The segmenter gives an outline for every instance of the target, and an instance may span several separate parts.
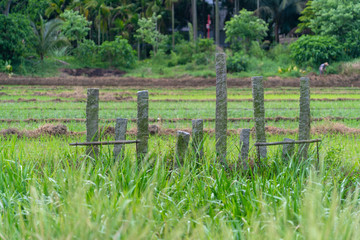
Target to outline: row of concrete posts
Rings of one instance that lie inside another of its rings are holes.
[[[223,53],[216,53],[216,115],[215,126],[216,148],[217,159],[222,163],[226,165],[227,140],[227,82],[226,55]],[[148,91],[139,91],[137,94],[137,138],[138,142],[136,148],[138,163],[147,155],[148,151],[149,127],[148,115],[149,109],[149,96]],[[252,77],[252,91],[256,138],[256,142],[266,143],[265,124],[264,89],[262,77]],[[88,89],[87,95],[86,118],[86,138],[87,142],[91,142],[98,141],[99,97],[99,89]],[[310,91],[309,78],[300,78],[300,106],[299,129],[299,140],[308,140],[310,137]],[[203,158],[203,119],[192,120],[192,144],[197,159]],[[248,157],[250,146],[250,129],[242,129],[240,136],[240,147],[239,162],[244,168],[248,168]],[[177,131],[176,155],[176,159],[179,164],[183,163],[188,147],[190,140],[190,134],[183,131]],[[127,119],[117,117],[115,131],[115,140],[126,140]],[[114,158],[118,159],[123,157],[124,148],[124,144],[115,144],[114,149]],[[285,158],[292,154],[294,147],[291,143],[283,145],[283,156]],[[97,146],[91,145],[87,148],[87,154],[94,158],[98,153]],[[258,156],[264,160],[267,156],[267,150],[265,145],[258,148]],[[301,153],[300,158],[307,158],[308,143],[300,145]],[[284,141],[295,141],[291,139],[284,139]]]

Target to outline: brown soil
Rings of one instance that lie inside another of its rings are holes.
[[[92,68],[82,68],[78,69],[62,69],[61,71],[66,74],[70,76],[84,76],[93,78],[94,77],[102,77],[123,76],[125,73],[126,72],[122,71],[115,69],[110,69]]]
[[[0,135],[5,137],[13,135],[17,135],[19,137],[23,137],[36,138],[43,135],[56,136],[84,135],[86,132],[68,132],[66,125],[58,125],[46,124],[42,126],[35,130],[24,130],[22,131],[15,128],[4,129],[0,131]],[[332,122],[322,125],[313,127],[311,130],[311,134],[319,134],[323,135],[330,134],[350,134],[348,135],[360,134],[360,129],[350,128],[340,123],[330,123]],[[163,129],[157,125],[149,125],[150,135],[176,135],[177,131],[182,130],[190,133],[192,132],[191,128],[173,129]],[[286,129],[275,127],[266,127],[266,133],[270,135],[278,135],[293,134],[297,134],[298,129]],[[102,136],[110,135],[114,135],[115,131],[114,127],[105,126],[101,126],[100,131]],[[236,134],[238,135],[242,129],[234,129],[232,130],[228,130],[228,135]],[[134,128],[127,131],[127,134],[130,135],[135,136],[137,131],[135,128]],[[214,135],[215,131],[214,129],[204,129],[204,132],[210,135]],[[250,129],[253,136],[255,133],[255,129],[254,128]]]
[[[102,70],[102,75],[97,73],[98,70],[87,69],[86,71],[82,70],[65,70],[70,73],[60,77],[43,78],[35,77],[13,76],[10,78],[5,74],[0,74],[0,85],[39,85],[62,86],[106,86],[129,87],[145,88],[145,87],[180,88],[201,88],[215,86],[216,81],[215,78],[203,78],[187,76],[176,78],[162,78],[158,79],[148,78],[124,77],[118,76],[122,73],[114,71],[113,69],[111,73],[105,73],[110,70]],[[318,76],[312,73],[309,77],[311,78],[311,87],[360,87],[360,74],[338,75],[334,75]],[[266,88],[275,87],[299,87],[299,78],[291,78],[269,77],[265,80],[264,85]],[[228,87],[251,87],[251,78],[230,78],[228,81]],[[68,75],[72,74],[76,76]],[[87,74],[87,76],[82,75]]]
[[[58,122],[62,123],[75,122],[85,122],[85,119],[63,118],[56,118],[40,119],[31,118],[27,119],[21,119],[23,120],[15,119],[0,119],[0,122],[12,123],[17,122]],[[347,120],[360,121],[360,117],[356,118],[336,117],[321,117],[319,118],[314,118],[310,119],[314,122],[327,121],[342,121]],[[169,119],[149,118],[149,122],[151,123],[172,122],[170,123],[185,121],[190,121],[194,119],[190,118],[177,118]],[[299,121],[298,117],[283,117],[279,116],[277,117],[273,117],[265,118],[266,123],[267,122],[291,121]],[[241,118],[228,118],[228,122],[240,122],[238,121],[249,122],[254,120],[250,117],[243,117]],[[206,122],[215,122],[215,118],[202,118]],[[117,119],[99,119],[100,121],[111,122],[115,122]],[[128,120],[130,122],[135,122],[137,121],[136,117]],[[156,129],[152,131],[157,131]]]
[[[46,124],[42,126],[35,130],[26,130],[22,131],[15,128],[13,128],[5,129],[0,131],[0,135],[4,136],[5,137],[11,135],[17,135],[18,137],[22,137],[24,136],[32,138],[39,137],[43,135],[56,136],[65,135],[69,135],[68,131],[66,126],[61,124],[59,125]]]
[[[26,102],[85,102],[86,98],[79,97],[72,100],[65,100],[57,98],[56,99],[48,100],[27,99],[19,98],[16,100],[0,100],[0,103]],[[117,102],[115,101],[124,102],[135,102],[138,101],[131,96],[114,96],[116,97],[108,96],[100,97],[100,100],[103,102]],[[215,102],[217,99],[164,99],[158,100],[154,99],[150,99],[149,102]],[[360,99],[354,98],[336,98],[332,99],[324,98],[315,98],[310,101],[323,101],[327,102],[346,101],[360,101]],[[264,102],[298,102],[298,99],[265,99]],[[228,99],[227,102],[252,102],[252,99]]]

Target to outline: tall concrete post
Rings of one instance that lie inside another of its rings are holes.
[[[187,150],[190,138],[190,134],[188,132],[182,131],[177,131],[177,137],[176,150],[176,154],[175,165],[178,166],[178,162],[181,164],[179,165],[183,165]]]
[[[195,152],[196,158],[196,160],[202,159],[203,157],[203,120],[201,119],[195,119],[197,120],[192,120],[192,146]]]
[[[95,88],[90,88],[88,89],[87,90],[87,95],[86,116],[86,140],[87,142],[98,141],[98,137],[99,105],[99,89]],[[86,154],[90,157],[92,158],[96,158],[98,154],[98,150],[97,146],[88,146],[86,150]]]
[[[122,118],[118,118],[116,119],[115,134],[115,140],[126,140],[127,122],[129,120]],[[125,146],[124,144],[116,144],[115,143],[113,153],[114,151],[114,159],[115,161],[120,160],[122,160],[124,156]]]
[[[263,78],[260,76],[256,77],[252,77],[252,92],[253,98],[254,116],[255,122],[256,138],[256,142],[266,142],[265,127],[265,116],[264,99],[264,95]],[[259,150],[258,155],[262,158],[266,158],[267,156],[267,150],[266,146],[262,146],[258,148]]]
[[[227,84],[226,55],[223,53],[216,53],[216,115],[215,124],[216,146],[216,150],[218,158],[222,163],[226,163],[227,139]]]
[[[307,77],[303,77],[301,78],[300,79],[300,105],[299,126],[299,140],[309,140],[310,138],[310,79]],[[308,149],[309,145],[308,143],[306,144],[300,144],[299,147],[299,155],[300,159],[306,159],[308,156]]]
[[[250,129],[242,129],[240,135],[240,148],[239,161],[239,165],[240,165],[246,170],[249,168],[248,163],[249,148],[250,142]]]
[[[148,119],[148,104],[149,98],[148,91],[146,90],[144,91],[139,91],[137,94],[137,104],[138,102],[137,111],[137,140],[141,141],[137,144],[137,157],[138,163],[144,158],[148,151],[149,128]]]

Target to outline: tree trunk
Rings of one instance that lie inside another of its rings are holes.
[[[100,45],[100,44],[101,38],[100,40],[101,36],[101,14],[99,9],[99,16],[98,31],[98,45]]]
[[[175,19],[174,15],[175,15],[174,7],[174,3],[172,1],[172,7],[171,5],[172,9],[172,49],[174,49],[175,45],[175,31],[174,27],[175,28],[174,26],[175,22],[174,24]]]
[[[237,15],[239,12],[239,0],[235,0],[234,15]]]
[[[215,13],[215,41],[217,46],[221,45],[220,44],[220,37],[219,20],[219,0],[216,0]]]
[[[8,0],[6,6],[5,10],[3,12],[4,15],[7,16],[8,16],[10,9],[10,5],[11,7],[12,0]]]
[[[276,43],[279,43],[279,21],[277,20],[275,20],[275,30],[274,28],[275,39]]]
[[[197,2],[196,0],[192,0],[192,9],[193,15],[192,13],[193,21],[193,30],[194,40],[196,43],[197,37]]]

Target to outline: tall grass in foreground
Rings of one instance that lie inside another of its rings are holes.
[[[229,171],[214,163],[213,142],[210,138],[205,141],[206,157],[200,164],[196,164],[192,153],[188,154],[187,162],[183,168],[172,169],[170,165],[173,158],[173,151],[166,138],[158,137],[154,139],[153,151],[139,168],[135,164],[134,153],[131,146],[126,152],[124,161],[113,163],[110,149],[104,148],[96,162],[84,161],[81,148],[70,148],[67,144],[68,139],[44,137],[40,139],[1,139],[0,154],[0,238],[5,239],[256,239],[360,239],[360,213],[359,182],[356,163],[344,165],[339,161],[333,162],[323,151],[320,167],[315,169],[313,157],[301,163],[294,159],[287,163],[282,162],[280,152],[273,152],[265,166],[246,172],[240,171],[236,165]]]

